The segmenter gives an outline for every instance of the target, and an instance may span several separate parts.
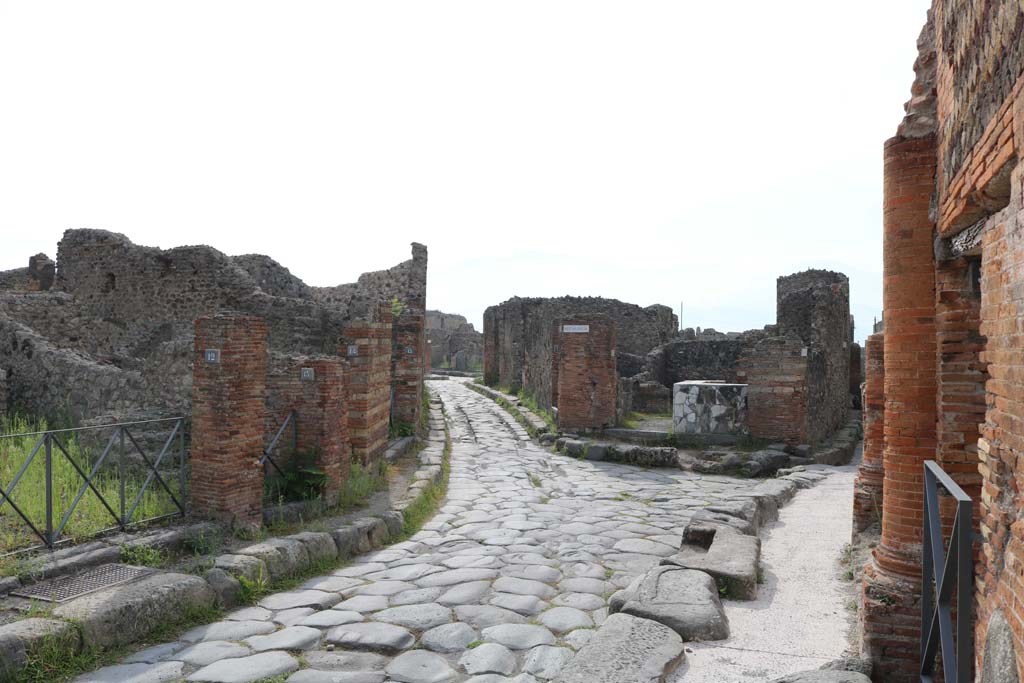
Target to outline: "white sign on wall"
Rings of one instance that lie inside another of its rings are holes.
[[[590,325],[562,325],[562,333],[590,333]]]

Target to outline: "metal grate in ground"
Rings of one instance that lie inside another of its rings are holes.
[[[20,588],[10,594],[18,597],[59,603],[112,586],[131,581],[151,573],[150,569],[117,564],[106,564],[73,576],[61,577]]]

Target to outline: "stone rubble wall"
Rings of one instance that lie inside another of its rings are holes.
[[[267,256],[252,255],[229,257],[207,246],[188,246],[165,250],[135,245],[125,236],[100,230],[67,230],[58,246],[56,278],[50,291],[31,292],[22,275],[28,268],[0,275],[0,329],[10,332],[0,337],[0,368],[7,381],[10,406],[56,420],[70,415],[76,422],[106,415],[123,418],[188,414],[191,403],[193,320],[227,309],[261,317],[267,322],[271,352],[296,356],[335,355],[346,324],[378,303],[399,299],[407,325],[396,325],[413,343],[402,343],[401,350],[413,346],[414,363],[403,357],[400,395],[413,392],[418,400],[406,402],[413,423],[418,415],[425,340],[422,332],[426,290],[426,247],[413,244],[413,258],[389,270],[366,274],[355,283],[334,288],[311,288]],[[32,265],[44,276],[51,261],[37,254]],[[342,290],[345,297],[331,295]]]
[[[477,331],[463,316],[435,311],[426,311],[426,333],[429,341],[431,364],[433,368],[444,368],[468,371],[482,369],[484,352],[483,334]]]
[[[671,339],[677,332],[677,318],[667,306],[656,305],[645,308],[615,300],[591,297],[567,297],[548,299],[515,297],[501,304],[489,307],[484,313],[484,373],[487,384],[507,387],[513,391],[525,390],[543,407],[552,407],[554,394],[553,372],[554,354],[552,337],[555,321],[575,317],[605,316],[615,323],[617,337],[616,352],[642,356],[653,348]]]
[[[747,430],[747,385],[700,381],[676,383],[673,387],[673,425],[675,434],[719,434],[738,435],[745,434]]]

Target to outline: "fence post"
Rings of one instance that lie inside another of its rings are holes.
[[[45,481],[46,510],[46,544],[48,548],[52,550],[54,546],[53,529],[53,502],[52,479],[52,434],[48,432],[44,435],[45,445]]]
[[[118,469],[119,479],[120,515],[120,525],[123,531],[129,522],[126,518],[126,501],[125,478],[126,472],[125,461],[126,453],[125,448],[124,427],[119,427],[120,452]]]
[[[188,513],[188,497],[186,494],[187,480],[185,468],[185,431],[186,425],[185,418],[180,418],[179,425],[179,468],[178,472],[179,476],[179,498],[182,507],[181,511],[183,515]]]

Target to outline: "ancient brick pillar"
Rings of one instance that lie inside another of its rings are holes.
[[[935,186],[936,149],[934,136],[913,139],[893,138],[885,144],[884,219],[884,386],[885,396],[883,465],[884,469],[884,493],[881,541],[865,570],[862,599],[863,647],[874,661],[879,677],[891,682],[916,681],[920,641],[920,569],[923,493],[923,462],[936,454],[936,379],[934,225],[928,210]]]
[[[793,334],[762,340],[743,354],[739,362],[738,376],[748,384],[747,422],[750,434],[758,438],[795,444],[807,443],[807,378],[808,350],[803,340]]]
[[[55,276],[55,262],[45,254],[40,253],[31,257],[30,256],[28,269],[29,273],[29,278],[27,286],[28,291],[46,291],[50,290],[54,282]]]
[[[414,428],[418,423],[422,404],[421,395],[425,365],[429,361],[427,349],[425,327],[425,312],[421,310],[407,309],[394,319],[392,328],[393,398],[391,413],[391,420]]]
[[[497,322],[497,307],[490,307],[485,311],[483,322],[484,346],[484,382],[489,386],[496,386],[499,381],[499,365],[498,354],[499,334]]]
[[[269,442],[289,413],[293,412],[296,423],[295,449],[298,457],[322,470],[325,475],[324,497],[330,504],[335,501],[342,482],[348,473],[350,456],[347,420],[347,400],[345,382],[345,361],[337,357],[298,357],[273,357],[268,375],[268,405],[265,439]],[[272,455],[276,464],[283,469],[287,468],[291,447],[291,429],[284,433],[280,445]],[[270,475],[277,474],[271,469]]]
[[[367,464],[382,457],[387,447],[391,400],[391,338],[392,315],[389,307],[381,305],[373,321],[354,321],[345,327],[340,352],[347,360],[349,365],[347,376],[348,400],[348,426],[353,460]]]
[[[884,334],[875,334],[867,337],[865,349],[866,362],[863,412],[862,416],[864,433],[862,461],[854,487],[854,506],[853,523],[854,535],[881,521],[883,497],[884,400]]]
[[[229,520],[242,527],[258,527],[261,523],[263,487],[263,468],[259,461],[264,447],[264,420],[267,367],[267,326],[261,317],[226,313],[202,317],[195,321],[194,364],[192,398],[191,496],[193,509],[199,515]]]
[[[615,323],[606,317],[567,318],[561,322],[559,328],[560,364],[558,372],[558,425],[560,429],[597,429],[614,426],[616,417],[616,401],[618,382],[615,354],[616,342]]]

